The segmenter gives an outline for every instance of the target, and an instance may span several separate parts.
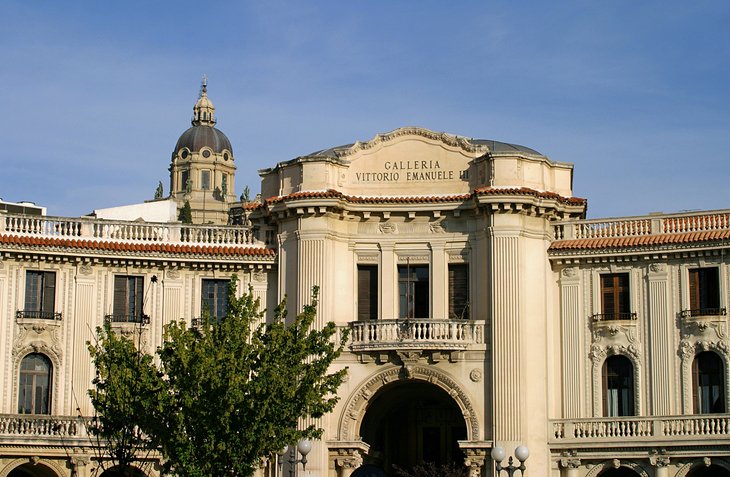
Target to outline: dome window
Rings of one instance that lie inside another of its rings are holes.
[[[208,158],[211,156],[211,152],[208,150],[204,150],[202,153],[203,157]]]

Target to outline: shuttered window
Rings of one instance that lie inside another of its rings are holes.
[[[602,308],[603,319],[630,319],[630,304],[629,277],[629,273],[615,273],[613,274],[605,274],[601,275],[601,286]]]
[[[226,279],[202,279],[202,286],[201,309],[202,314],[208,313],[211,318],[221,319],[225,317],[227,313],[228,299],[228,291],[230,280]]]
[[[143,311],[143,277],[139,276],[115,276],[114,285],[113,310],[112,321],[135,322],[141,322]]]
[[[450,264],[448,268],[448,292],[449,314],[449,319],[469,319],[469,289],[468,264]]]
[[[726,406],[725,389],[724,368],[722,360],[719,355],[711,351],[698,353],[693,362],[693,401],[695,414],[718,413],[725,413]]]
[[[56,273],[52,271],[29,271],[26,272],[25,295],[25,301],[24,316],[30,318],[40,318],[53,319],[55,310],[55,295]]]
[[[358,315],[357,317],[359,321],[374,320],[378,318],[378,267],[373,265],[358,265],[357,269],[358,289],[358,296],[357,301]]]
[[[719,285],[719,269],[716,267],[689,269],[689,283],[690,309],[692,315],[699,315],[718,314],[720,306]]]

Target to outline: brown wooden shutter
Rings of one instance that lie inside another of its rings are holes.
[[[602,306],[602,314],[607,315],[615,313],[616,306],[615,305],[613,283],[613,275],[601,275],[601,284]]]
[[[358,321],[377,319],[378,283],[377,266],[361,265],[358,268]]]
[[[43,300],[41,312],[52,313],[55,311],[55,292],[56,276],[55,272],[44,272],[43,277],[43,283],[42,300]]]
[[[689,286],[690,308],[692,310],[696,310],[701,308],[700,303],[700,276],[699,278],[700,270],[698,269],[689,270]]]
[[[693,413],[697,414],[701,413],[699,396],[700,392],[699,386],[700,382],[699,377],[699,368],[697,356],[695,356],[692,365],[692,385],[693,407]]]
[[[133,312],[133,319],[140,319],[143,313],[143,302],[144,304],[143,295],[143,277],[134,277],[135,308]]]
[[[464,264],[454,264],[449,265],[448,276],[449,281],[448,286],[449,314],[449,319],[456,319],[460,318],[469,319],[469,313],[468,307],[469,299],[468,265]]]
[[[608,418],[608,399],[607,401],[608,393],[608,377],[607,360],[605,360],[602,367],[602,399],[603,415]]]
[[[114,282],[113,305],[113,315],[118,316],[127,315],[127,276],[115,276]]]

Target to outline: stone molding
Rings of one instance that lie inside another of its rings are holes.
[[[595,342],[591,347],[589,355],[592,362],[593,400],[593,410],[594,416],[601,416],[603,412],[602,399],[603,390],[601,385],[603,364],[606,358],[610,356],[619,355],[626,356],[632,363],[634,370],[634,402],[636,415],[641,415],[642,409],[641,393],[642,359],[640,350],[636,345],[632,344],[628,346],[618,345],[603,346]]]
[[[480,439],[479,418],[472,401],[456,380],[444,372],[433,368],[416,365],[410,367],[407,375],[401,372],[401,368],[394,366],[376,373],[361,384],[351,395],[346,402],[339,420],[338,436],[340,440],[353,441],[357,440],[358,425],[362,421],[371,398],[390,383],[402,380],[410,380],[430,383],[439,387],[448,393],[461,410],[467,429],[467,439],[472,440]]]
[[[702,340],[692,341],[685,339],[680,342],[678,354],[681,359],[681,379],[683,391],[682,397],[685,414],[693,412],[693,406],[692,365],[695,358],[698,353],[706,351],[713,351],[718,354],[724,365],[726,383],[730,382],[730,349],[725,341],[721,340]],[[726,395],[726,409],[730,404],[730,395]]]
[[[468,153],[477,153],[484,154],[490,151],[487,146],[474,144],[470,142],[467,138],[456,136],[446,133],[435,132],[424,128],[416,127],[403,127],[390,132],[376,135],[373,139],[363,142],[358,141],[352,146],[346,149],[336,151],[337,156],[341,158],[353,155],[358,152],[374,148],[399,137],[406,136],[416,136],[440,142],[448,146],[459,148]]]
[[[730,462],[724,459],[713,457],[714,458],[706,457],[702,458],[704,459],[695,459],[691,461],[682,466],[676,473],[675,477],[685,477],[693,470],[700,467],[704,466],[708,467],[711,465],[716,465],[730,472]]]
[[[4,466],[0,471],[0,477],[7,477],[13,470],[22,465],[29,463],[34,466],[41,465],[47,467],[59,477],[62,477],[68,475],[68,470],[57,461],[38,457],[39,456],[30,456],[32,457],[19,458],[11,461]]]
[[[630,469],[642,477],[650,477],[653,473],[650,474],[642,465],[634,461],[614,459],[601,462],[593,466],[586,475],[585,477],[596,477],[604,470],[612,468],[617,468],[625,467]]]

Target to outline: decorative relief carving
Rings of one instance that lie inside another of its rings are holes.
[[[465,455],[464,465],[469,469],[469,477],[481,477],[481,470],[484,466],[487,460],[487,453],[485,449],[464,447],[462,450]]]
[[[261,283],[266,281],[266,272],[263,270],[259,269],[255,269],[252,274],[252,277],[255,282],[257,282]]]
[[[82,263],[78,268],[79,275],[80,274],[86,276],[91,275],[93,270],[92,269],[91,265],[87,263]]]
[[[166,276],[171,279],[178,279],[180,276],[180,271],[176,269],[171,269],[166,271]]]
[[[481,369],[477,368],[473,368],[475,369],[472,369],[469,375],[471,381],[476,382],[480,382],[482,379],[483,375]]]
[[[430,232],[433,233],[445,233],[446,230],[444,226],[445,222],[443,221],[438,221],[440,222],[436,222],[429,224]]]
[[[481,152],[485,153],[489,151],[488,146],[474,144],[466,138],[452,135],[445,133],[440,133],[417,127],[405,127],[383,134],[379,134],[369,141],[363,142],[359,141],[349,148],[335,151],[338,157],[345,157],[362,150],[367,150],[394,139],[401,136],[415,135],[434,140],[439,141],[449,146],[460,148],[467,152]]]
[[[467,439],[477,439],[480,435],[477,413],[471,401],[458,383],[447,374],[437,369],[412,364],[408,377],[403,376],[400,368],[394,366],[378,373],[362,384],[358,390],[353,394],[345,405],[343,413],[340,419],[339,440],[354,441],[357,437],[358,425],[366,410],[369,399],[384,386],[393,381],[401,379],[410,379],[429,382],[441,388],[450,394],[461,410],[467,425]]]
[[[616,468],[625,467],[630,469],[640,476],[643,477],[649,477],[650,475],[648,471],[641,465],[635,462],[616,459],[609,461],[605,461],[592,466],[586,476],[587,477],[595,477],[605,470],[611,468]]]
[[[568,267],[563,269],[562,273],[564,277],[571,278],[577,275],[577,271],[576,267]]]
[[[386,222],[378,225],[378,226],[380,233],[389,234],[393,234],[397,232],[397,229],[395,224],[387,222]]]
[[[561,458],[559,463],[562,468],[571,469],[575,469],[579,468],[581,464],[581,460],[577,457],[577,453],[574,449],[570,451],[566,451],[561,453]]]
[[[398,255],[398,263],[407,263],[409,260],[412,264],[423,263],[429,263],[429,255]]]
[[[369,254],[360,254],[358,253],[357,257],[357,261],[361,263],[377,263],[379,258],[377,253]]]
[[[653,272],[663,272],[666,268],[664,264],[660,263],[653,263],[649,265],[650,270]]]

